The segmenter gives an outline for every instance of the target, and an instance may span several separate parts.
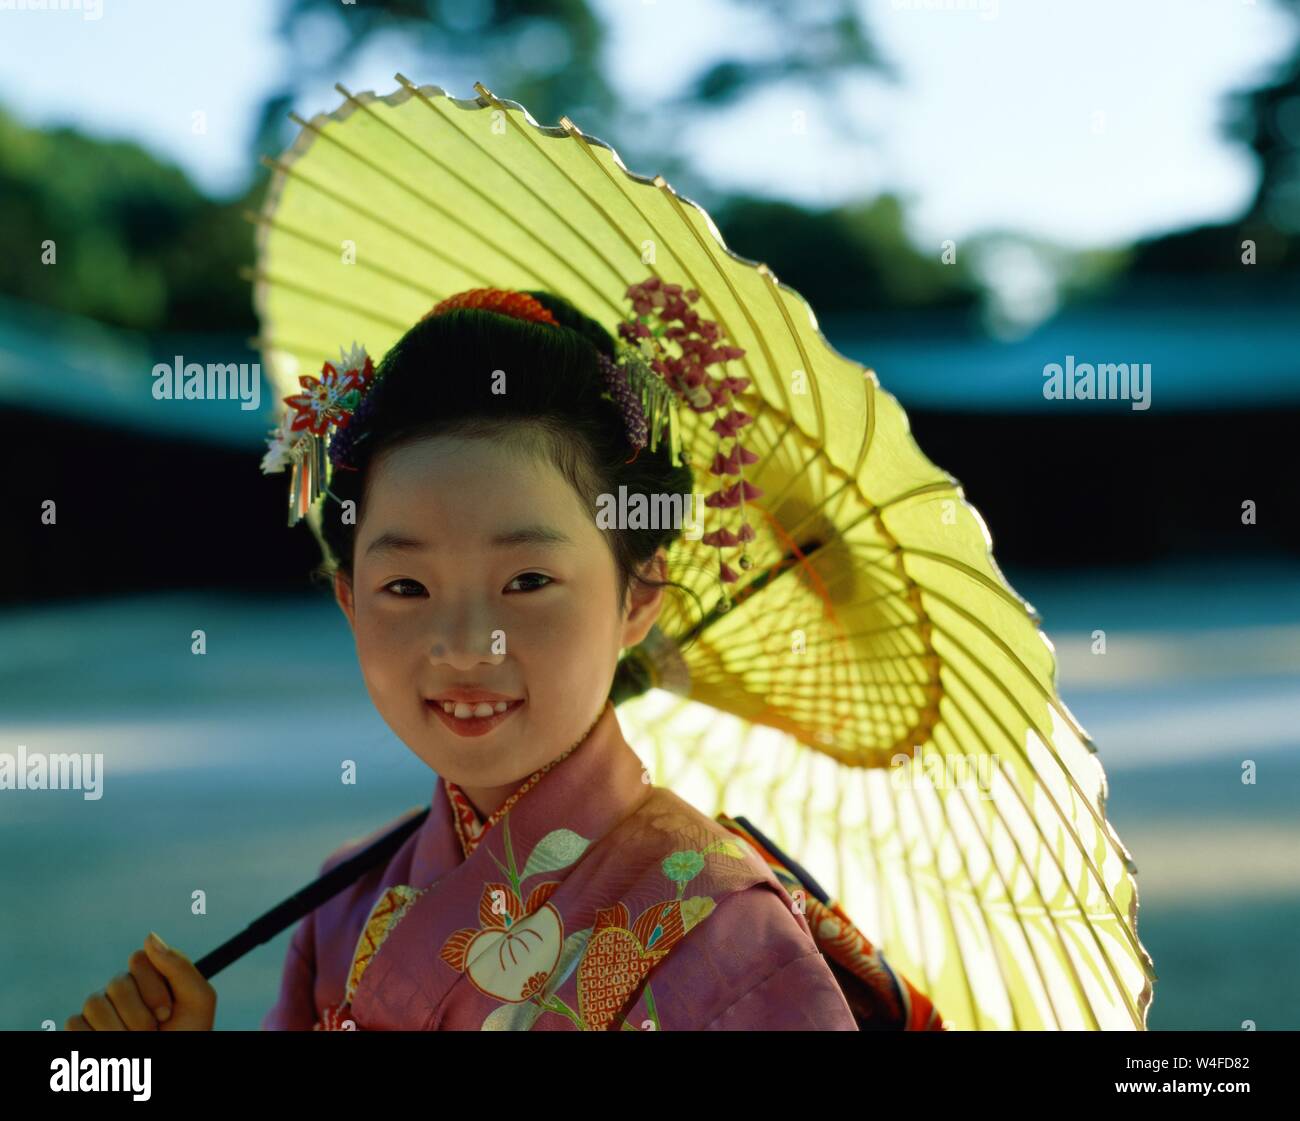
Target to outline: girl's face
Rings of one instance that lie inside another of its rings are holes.
[[[547,459],[485,439],[438,437],[398,447],[374,462],[361,523],[356,527],[353,583],[336,576],[335,594],[353,629],[361,670],[371,699],[387,724],[433,771],[459,784],[486,817],[527,777],[582,738],[603,710],[620,652],[642,640],[659,615],[663,592],[633,583],[618,611],[616,566],[604,533],[565,478]],[[455,688],[483,690],[519,702],[482,735],[460,735],[436,701]],[[664,555],[661,549],[642,575],[664,579]]]

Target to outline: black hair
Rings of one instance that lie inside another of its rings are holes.
[[[692,494],[693,476],[690,466],[672,462],[665,433],[654,452],[642,446],[634,461],[619,406],[601,396],[606,389],[597,352],[615,357],[615,341],[605,328],[556,294],[533,290],[528,293],[550,310],[560,327],[477,308],[456,308],[417,322],[382,358],[362,408],[336,437],[346,434],[351,470],[335,467],[322,503],[319,531],[313,526],[324,557],[312,576],[331,581],[336,570],[352,581],[355,542],[372,465],[382,453],[413,441],[438,436],[489,438],[540,451],[556,466],[594,517],[599,494],[626,495]],[[681,526],[654,529],[612,528],[604,531],[615,562],[620,611],[632,579],[652,587],[671,587],[700,599],[692,590],[676,582],[646,580],[637,569],[681,534]],[[504,371],[506,392],[494,392],[495,371]],[[350,520],[340,516],[347,501],[354,503]]]

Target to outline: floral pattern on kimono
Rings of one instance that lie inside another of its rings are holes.
[[[629,1030],[779,1028],[856,1030],[852,1015],[803,919],[755,848],[666,789],[648,783],[640,760],[621,737],[613,705],[608,702],[591,733],[478,834],[458,817],[453,789],[439,777],[426,820],[391,857],[307,916],[296,931],[286,958],[279,999],[262,1023],[267,1029],[421,1030]],[[327,857],[322,873],[389,831],[395,822]]]
[[[481,1030],[528,1030],[554,1022],[569,1030],[663,1029],[651,982],[653,969],[681,945],[685,936],[711,916],[719,900],[765,880],[761,863],[746,846],[660,788],[647,788],[640,813],[627,814],[599,843],[568,827],[549,830],[530,846],[517,843],[513,813],[488,833],[474,855],[455,871],[466,878],[465,884],[443,882],[441,896],[422,907],[424,894],[386,931],[384,944],[361,979],[353,1006],[365,1027],[388,1028],[417,1001],[431,1009],[422,1027],[437,1030],[459,979],[476,996],[457,998],[457,1022],[474,1021]],[[629,1001],[641,993],[654,1012],[632,1024],[623,1019]],[[478,875],[471,911],[458,922],[454,899],[468,893],[470,871]],[[445,975],[429,974],[420,946],[434,945]]]
[[[593,926],[565,939],[562,915],[547,900],[560,883],[549,880],[535,887],[524,901],[514,883],[535,874],[549,862],[577,860],[588,845],[584,839],[566,830],[557,830],[542,840],[531,855],[521,877],[485,884],[479,903],[478,927],[457,929],[441,948],[440,956],[484,994],[509,1005],[532,1002],[538,1010],[566,1016],[581,1030],[606,1030],[616,1021],[630,1029],[620,1016],[630,995],[685,934],[714,911],[714,900],[707,896],[683,897],[686,887],[716,854],[742,859],[741,846],[723,838],[700,850],[677,850],[662,861],[662,871],[676,897],[646,907],[634,921],[622,900],[598,911]],[[357,948],[344,1002],[326,1009],[316,1030],[356,1030],[349,1005],[368,964],[387,936],[422,892],[407,885],[394,885],[377,900]],[[576,949],[577,1010],[570,1007],[553,991],[575,971]],[[648,982],[645,991],[653,1030],[662,1030]],[[490,1030],[518,1020],[508,1013],[483,1027]],[[506,824],[503,831],[510,864],[505,871],[512,876],[515,867]],[[567,943],[569,955],[561,971]]]
[[[712,911],[715,901],[706,894],[683,898],[686,886],[716,853],[735,859],[744,858],[739,844],[720,838],[703,849],[671,852],[662,862],[662,872],[675,896],[649,905],[633,920],[627,905],[620,900],[598,910],[593,925],[566,938],[563,917],[547,900],[561,884],[553,880],[542,882],[523,899],[519,885],[532,876],[568,866],[580,858],[590,842],[569,830],[555,830],[539,842],[518,874],[507,822],[502,829],[507,863],[501,870],[511,881],[486,883],[479,904],[479,927],[455,930],[440,950],[443,961],[466,976],[479,992],[510,1005],[530,1001],[539,1009],[568,1017],[581,1030],[607,1030],[651,969],[696,925]],[[554,991],[577,969],[577,1010],[571,1007]],[[517,1018],[507,1012],[496,1019],[513,1023]]]

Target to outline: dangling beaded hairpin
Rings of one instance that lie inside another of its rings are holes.
[[[743,571],[753,564],[743,546],[756,536],[744,513],[745,501],[763,496],[763,490],[743,478],[743,466],[757,462],[758,456],[742,446],[739,434],[754,418],[734,406],[733,396],[748,387],[750,379],[728,376],[713,378],[706,368],[744,356],[744,348],[721,344],[722,334],[718,323],[701,318],[689,305],[699,299],[699,293],[653,276],[626,289],[635,313],[619,323],[618,333],[623,343],[617,347],[628,389],[610,393],[623,409],[630,443],[638,452],[646,443],[646,429],[651,450],[656,451],[662,428],[667,428],[672,462],[689,464],[688,455],[681,450],[677,410],[678,401],[700,414],[731,407],[710,426],[720,442],[734,441],[725,455],[719,448],[708,469],[713,476],[737,477],[737,481],[705,496],[706,507],[740,510],[740,522],[735,532],[725,526],[705,534],[701,542],[718,549],[743,547],[738,563]],[[724,608],[729,605],[724,584],[735,582],[740,577],[720,556],[719,576],[724,585]],[[671,356],[661,340],[676,342],[681,355]],[[607,381],[615,363],[605,358]]]
[[[749,386],[749,378],[711,377],[706,367],[744,356],[743,348],[719,344],[722,336],[717,323],[703,319],[689,307],[700,295],[653,276],[626,289],[634,313],[618,323],[617,357],[599,356],[606,387],[605,397],[620,406],[633,461],[645,445],[655,452],[666,431],[672,463],[690,464],[681,446],[676,410],[680,402],[701,414],[733,405],[732,396]],[[275,473],[292,464],[288,525],[296,524],[327,489],[326,460],[336,469],[350,470],[355,443],[374,402],[375,369],[365,350],[354,343],[350,352],[340,351],[340,362],[323,364],[320,378],[300,375],[301,392],[283,399],[290,406],[279,426],[270,433],[262,473]],[[703,544],[720,549],[741,547],[756,535],[744,515],[744,503],[765,493],[743,478],[743,467],[759,458],[740,444],[739,432],[754,419],[735,407],[711,426],[721,442],[734,441],[728,453],[716,452],[709,473],[739,480],[705,496],[706,507],[741,510],[741,520],[736,532],[724,527],[702,535]],[[528,293],[482,287],[456,294],[438,303],[422,320],[458,307],[474,307],[560,327],[551,311]],[[718,570],[723,586],[723,608],[729,606],[725,586],[739,577],[721,557]],[[669,355],[663,340],[675,341],[681,354]],[[742,571],[752,564],[744,551],[738,561]]]

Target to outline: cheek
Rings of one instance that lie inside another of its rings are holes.
[[[613,624],[611,610],[592,597],[565,596],[562,602],[558,598],[543,611],[522,615],[514,624],[520,650],[547,650],[569,662],[583,660],[598,652],[604,644],[604,635],[611,632]]]
[[[547,605],[545,610],[516,613],[513,617],[504,618],[501,625],[505,631],[507,640],[514,639],[515,644],[521,651],[547,649],[570,646],[583,631],[584,607],[566,598],[566,602]]]
[[[409,619],[403,620],[372,612],[358,615],[355,636],[358,659],[367,682],[380,689],[391,688],[408,675],[414,652],[418,649],[419,633]]]

